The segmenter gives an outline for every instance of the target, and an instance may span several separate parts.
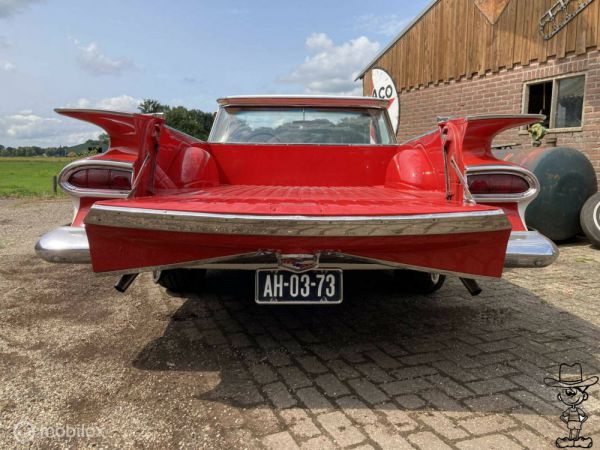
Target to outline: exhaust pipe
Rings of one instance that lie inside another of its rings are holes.
[[[464,278],[460,278],[460,280],[472,296],[476,296],[480,294],[482,292],[482,288],[478,285],[477,281],[473,279]]]
[[[127,290],[137,277],[140,273],[131,273],[133,274],[128,274],[122,275],[114,286],[115,289],[121,293],[123,293]]]

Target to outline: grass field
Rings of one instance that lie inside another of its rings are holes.
[[[58,174],[64,166],[73,160],[73,158],[46,157],[2,157],[0,160],[0,197],[31,196],[54,196],[52,180],[53,176]],[[57,195],[64,195],[59,187]]]

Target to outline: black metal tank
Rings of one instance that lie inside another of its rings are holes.
[[[561,147],[552,147],[530,150],[496,150],[495,154],[498,158],[518,164],[528,169],[534,173],[540,182],[540,192],[538,196],[528,207],[526,211],[526,218],[527,226],[537,230],[554,241],[560,241],[569,239],[581,233],[580,218],[580,211],[586,200],[598,190],[596,173],[591,163],[583,153],[573,148]]]

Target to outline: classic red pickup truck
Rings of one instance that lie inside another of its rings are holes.
[[[140,272],[153,271],[156,282],[176,292],[200,288],[205,269],[242,269],[255,271],[257,303],[340,303],[343,297],[343,272],[358,269],[396,270],[399,277],[418,291],[428,293],[439,289],[446,275],[457,275],[474,295],[479,289],[475,280],[482,277],[501,277],[504,267],[542,267],[551,264],[559,254],[554,244],[535,231],[527,231],[523,213],[540,188],[534,175],[522,167],[496,159],[490,150],[493,137],[504,130],[542,120],[538,115],[472,116],[440,120],[436,130],[403,143],[396,142],[384,100],[368,97],[248,96],[223,98],[207,143],[166,126],[162,116],[91,110],[57,109],[58,113],[99,125],[111,136],[108,152],[70,163],[60,174],[60,186],[72,197],[75,208],[72,224],[52,231],[41,237],[35,248],[39,256],[50,262],[91,263],[94,271],[122,275],[116,287],[123,292]]]

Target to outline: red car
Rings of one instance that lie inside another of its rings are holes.
[[[535,231],[528,231],[523,219],[525,209],[540,189],[535,176],[521,167],[496,159],[491,152],[492,138],[503,130],[541,121],[542,115],[472,116],[442,120],[432,132],[403,143],[397,143],[383,100],[367,97],[306,97],[247,96],[223,98],[207,143],[166,126],[161,116],[89,110],[60,109],[56,112],[101,126],[110,136],[110,148],[106,153],[72,162],[60,174],[60,186],[74,199],[75,213],[71,226],[61,227],[42,236],[35,248],[39,256],[50,262],[91,263],[94,271],[122,275],[115,287],[123,292],[140,272],[153,271],[157,283],[178,292],[199,288],[205,269],[241,269],[255,271],[257,303],[341,303],[344,272],[357,269],[395,270],[402,282],[422,293],[434,292],[442,285],[446,274],[458,276],[473,294],[479,293],[476,278],[501,277],[504,267],[545,267],[554,261],[558,253],[553,243]]]

